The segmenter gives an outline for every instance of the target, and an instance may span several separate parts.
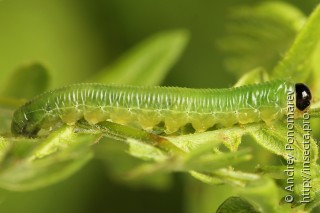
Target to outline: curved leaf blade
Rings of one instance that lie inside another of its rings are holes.
[[[229,213],[240,212],[253,213],[257,213],[261,212],[259,211],[250,203],[246,200],[240,197],[230,197],[221,204],[216,212],[217,213]]]
[[[127,84],[140,85],[159,85],[163,80],[167,73],[178,59],[182,53],[188,41],[189,36],[187,31],[183,30],[175,30],[173,31],[158,33],[139,44],[127,52],[110,67],[103,70],[92,78],[89,80],[93,82]]]
[[[253,6],[243,6],[234,8],[229,15],[230,20],[226,27],[226,35],[217,41],[217,45],[226,54],[225,65],[227,69],[238,76],[240,76],[244,73],[257,67],[264,67],[267,71],[272,70],[277,63],[281,56],[290,46],[306,17],[298,9],[287,3],[276,1],[266,1]]]
[[[1,93],[2,96],[20,99],[29,99],[43,92],[48,89],[50,77],[47,69],[42,64],[38,63],[30,63],[32,64],[27,64],[21,67],[14,71],[6,82],[5,86],[2,88]]]
[[[282,61],[279,62],[273,71],[272,77],[276,79],[286,79],[289,77],[296,82],[306,82],[310,78],[313,71],[312,62],[313,55],[316,50],[318,44],[320,40],[320,30],[319,26],[320,20],[320,4],[312,13],[297,36],[293,44],[286,54]]]
[[[18,191],[32,190],[52,184],[68,177],[77,171],[92,158],[93,154],[90,148],[90,144],[97,140],[98,135],[91,135],[75,134],[72,127],[64,127],[51,134],[48,138],[42,139],[30,139],[26,138],[4,139],[1,143],[0,154],[1,158],[0,167],[0,187],[11,190]]]

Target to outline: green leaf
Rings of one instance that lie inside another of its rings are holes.
[[[311,117],[314,118],[319,118],[320,116],[320,102],[315,102],[317,103],[313,103],[310,108],[309,112]]]
[[[247,184],[245,188],[238,188],[237,190],[239,195],[252,203],[256,204],[256,208],[261,212],[270,213],[279,213],[277,212],[287,213],[291,212],[292,208],[288,205],[279,205],[280,195],[279,189],[278,187],[272,179],[264,176],[259,179],[252,181],[248,184]]]
[[[81,131],[88,131],[89,134],[94,131],[101,132],[106,136],[99,145],[100,146],[94,148],[96,157],[103,160],[115,181],[120,181],[135,186],[162,189],[167,188],[171,181],[168,171],[172,171],[173,164],[171,160],[167,161],[171,154],[180,154],[183,152],[164,138],[139,129],[105,121],[93,126],[83,122],[78,125],[81,129]],[[125,144],[120,142],[125,142]]]
[[[42,65],[38,63],[32,63],[22,66],[14,71],[6,82],[5,86],[2,88],[1,93],[2,96],[20,99],[29,99],[43,92],[48,89],[49,82],[50,76],[49,78],[48,70]]]
[[[276,79],[285,79],[290,78],[296,82],[306,82],[310,78],[313,71],[312,62],[313,55],[317,47],[320,40],[320,30],[319,26],[320,20],[320,6],[318,6],[313,12],[310,16],[297,36],[293,44],[286,54],[282,61],[280,61],[273,71],[272,77]],[[319,82],[319,79],[316,79],[316,82]]]
[[[237,151],[239,145],[241,141],[241,137],[245,134],[247,133],[247,129],[242,128],[238,126],[233,126],[235,127],[221,129],[199,133],[195,133],[193,134],[169,137],[163,137],[168,140],[173,144],[178,147],[182,150],[186,152],[190,152],[192,150],[197,148],[201,145],[209,143],[213,146],[216,146],[222,143],[230,150],[233,151]]]
[[[309,80],[310,84],[309,85],[312,91],[314,101],[315,100],[319,100],[320,92],[320,60],[319,62],[320,54],[320,43],[319,41],[317,45],[316,45],[314,53],[313,52],[313,57],[311,58],[312,62],[313,74],[310,79],[313,81]],[[320,126],[320,123],[319,124]]]
[[[141,159],[148,160],[163,161],[168,158],[168,155],[161,151],[161,150],[150,144],[140,143],[142,142],[134,139],[127,139],[127,141],[129,145],[129,151],[128,151],[131,155]]]
[[[216,212],[217,213],[236,213],[234,212],[241,213],[257,213],[261,212],[259,211],[250,203],[246,200],[240,197],[230,197],[221,204]]]
[[[0,96],[0,107],[6,109],[15,109],[22,105],[22,104],[26,103],[27,100],[25,99],[19,99],[15,98],[3,97]]]
[[[290,46],[296,34],[305,20],[305,16],[296,8],[289,4],[284,2],[274,1],[265,1],[255,6],[247,6],[237,7],[232,10],[230,14],[230,21],[226,27],[226,35],[217,42],[218,46],[226,55],[225,65],[228,70],[239,76],[248,71],[256,68],[257,67],[263,67],[269,71],[276,65],[281,56]]]
[[[211,143],[204,145],[199,148],[195,150],[194,150],[187,155],[184,164],[184,166],[187,171],[192,170],[198,171],[201,172],[213,172],[218,169],[228,167],[244,161],[247,161],[251,159],[251,155],[249,155],[249,150],[243,150],[236,152],[229,152],[225,153],[221,152],[213,152]]]
[[[286,124],[282,121],[278,121],[273,124],[273,126],[269,126],[262,122],[258,123],[251,124],[247,124],[244,128],[237,125],[229,128],[224,128],[216,130],[201,133],[197,133],[190,135],[185,135],[173,137],[166,137],[169,141],[177,146],[183,150],[189,151],[202,144],[209,143],[214,137],[214,141],[222,141],[224,145],[232,151],[236,151],[241,142],[242,136],[247,135],[251,135],[260,145],[268,150],[273,153],[281,156],[288,160],[288,154],[294,155],[296,162],[303,162],[304,152],[303,154],[304,149],[302,143],[295,142],[292,146],[293,150],[289,151],[284,148],[287,143],[287,128]],[[310,137],[310,158],[312,162],[316,161],[318,157],[318,148],[314,138]],[[304,133],[303,129],[297,124],[295,126],[295,137],[296,141],[303,141]]]
[[[260,178],[260,176],[255,174],[242,172],[240,171],[235,171],[231,168],[225,169],[227,168],[221,168],[223,169],[218,169],[215,171],[211,173],[203,173],[192,171],[190,171],[190,174],[197,179],[205,183],[210,184],[229,184],[233,186],[244,187],[250,182],[254,181]]]
[[[318,176],[314,177],[313,176],[312,183],[312,188],[315,194],[314,195],[314,200],[312,200],[309,204],[308,202],[305,206],[305,210],[309,212],[310,211],[316,207],[320,205],[320,191],[318,190],[320,186],[320,182],[319,173]]]
[[[10,142],[4,138],[2,137],[0,137],[0,162],[2,161],[5,155],[5,154],[9,148],[8,147],[10,146]]]
[[[170,173],[158,173],[146,174],[147,171],[144,171],[143,175],[134,174],[137,168],[147,163],[146,161],[136,157],[134,157],[127,151],[130,145],[118,141],[105,138],[98,144],[92,147],[94,151],[94,156],[103,162],[106,168],[108,174],[114,181],[131,186],[138,187],[145,187],[155,189],[164,189],[169,187],[172,182]],[[153,164],[153,169],[155,166]]]
[[[77,171],[92,158],[92,153],[90,149],[90,145],[97,140],[98,135],[93,135],[73,134],[73,127],[62,127],[62,128],[53,133],[47,139],[30,139],[26,138],[6,139],[2,139],[6,142],[4,148],[0,149],[2,160],[0,166],[0,187],[11,190],[21,191],[26,190],[32,190],[37,188],[46,186],[64,179]]]
[[[5,134],[9,135],[8,134],[10,131],[12,117],[13,111],[11,110],[0,107],[0,135],[4,136]]]
[[[154,35],[136,46],[126,53],[111,66],[106,68],[89,80],[93,82],[127,84],[142,85],[159,85],[164,79],[167,73],[178,59],[182,53],[188,41],[188,33],[184,30],[174,30],[176,31],[162,32]]]
[[[256,131],[251,131],[249,134],[262,146],[274,153],[281,156],[285,159],[292,159],[296,162],[304,162],[304,151],[305,149],[303,144],[304,138],[304,134],[306,134],[302,128],[296,124],[294,127],[294,136],[295,140],[293,144],[288,144],[288,129],[286,124],[280,121],[275,123],[270,127],[265,124],[261,124],[259,129]],[[315,162],[318,158],[318,147],[316,141],[310,136],[310,146],[308,150],[310,151],[309,157],[311,162]]]
[[[137,142],[147,145],[142,149],[143,145],[139,145],[139,149],[136,144],[135,146],[138,155],[143,155],[147,156],[147,155],[151,158],[158,158],[162,159],[163,155],[159,153],[163,152],[177,154],[183,154],[184,152],[177,146],[169,141],[164,137],[151,133],[145,131],[136,127],[128,126],[123,125],[107,121],[101,122],[95,125],[91,125],[84,121],[80,122],[76,125],[84,131],[88,131],[94,132],[92,131],[100,132],[104,134],[110,138],[115,139],[126,142],[129,144],[134,144]],[[156,148],[160,150],[155,151],[155,150],[151,151],[150,145],[153,145],[152,149]],[[152,156],[149,154],[150,152],[157,155]],[[142,153],[144,149],[145,153],[143,154]]]
[[[268,73],[262,68],[257,68],[244,74],[237,82],[234,86],[235,87],[237,87],[249,84],[255,84],[268,81],[269,79]]]

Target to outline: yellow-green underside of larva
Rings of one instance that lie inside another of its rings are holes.
[[[195,112],[181,112],[170,110],[154,110],[144,109],[104,107],[102,108],[93,106],[89,107],[87,106],[85,111],[65,108],[60,110],[59,116],[63,122],[73,126],[79,119],[84,118],[89,124],[95,124],[105,120],[124,125],[130,125],[139,127],[145,130],[151,130],[163,121],[165,128],[165,133],[170,134],[176,132],[182,127],[188,124],[192,125],[196,132],[202,132],[215,125],[221,125],[225,127],[229,127],[235,124],[244,124],[263,121],[268,124],[282,117],[286,113],[286,109],[283,109],[271,107],[265,107],[260,109],[242,109],[238,111],[224,112],[201,113]],[[49,124],[53,122],[45,122],[43,122]]]

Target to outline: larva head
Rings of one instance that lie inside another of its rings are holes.
[[[296,106],[300,111],[304,111],[307,110],[310,105],[312,97],[310,90],[305,84],[301,83],[297,83],[295,84],[296,100]]]
[[[38,130],[39,132],[38,122],[35,121],[39,120],[36,118],[38,113],[26,115],[20,108],[14,113],[13,118],[11,125],[11,130],[12,134],[17,135],[25,135],[31,137],[37,134]]]

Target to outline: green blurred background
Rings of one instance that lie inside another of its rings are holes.
[[[238,5],[251,5],[261,1],[249,0],[210,1],[206,0],[195,1],[185,0],[155,0],[151,1],[141,0],[105,0],[83,1],[70,0],[66,1],[58,0],[0,0],[0,85],[11,72],[22,64],[36,61],[44,64],[49,69],[52,79],[51,88],[76,82],[84,81],[87,77],[109,65],[125,51],[139,42],[155,33],[165,30],[176,29],[186,29],[190,32],[191,38],[185,52],[166,78],[164,85],[171,85],[193,87],[224,87],[232,85],[236,80],[236,75],[226,72],[222,62],[223,56],[216,46],[216,40],[223,36],[226,19],[229,9]],[[66,180],[46,188],[28,192],[18,192],[0,191],[0,212],[34,212],[58,212],[62,213],[85,212],[214,212],[217,204],[221,203],[224,199],[223,192],[216,187],[206,185],[185,175],[175,174],[169,187],[159,190],[125,186],[111,179],[105,171],[105,166],[98,160],[94,160],[79,172]],[[318,2],[317,0],[294,0],[289,2],[301,9],[305,14],[309,14]],[[218,195],[213,192],[219,191]]]

